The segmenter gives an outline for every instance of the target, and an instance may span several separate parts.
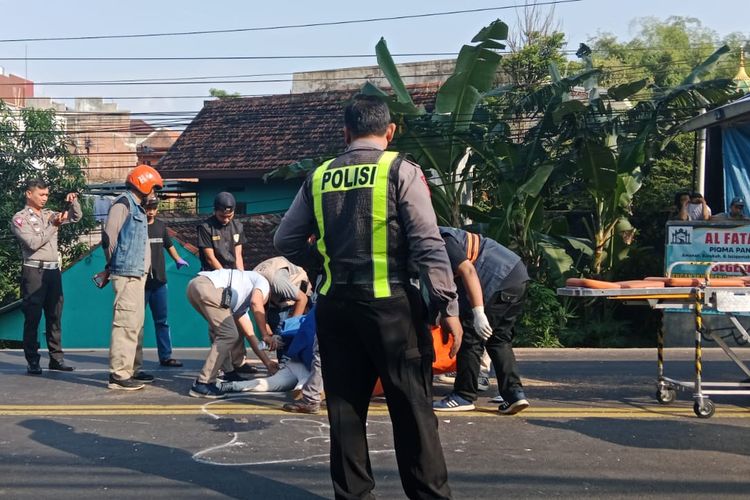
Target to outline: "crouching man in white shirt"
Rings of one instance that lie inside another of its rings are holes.
[[[270,359],[267,353],[259,348],[252,321],[247,313],[251,310],[257,324],[263,330],[263,340],[272,347],[274,343],[272,334],[268,329],[265,314],[265,305],[268,300],[270,287],[268,281],[257,272],[226,269],[202,272],[189,283],[187,290],[188,301],[208,321],[211,347],[203,367],[189,392],[189,396],[213,399],[225,398],[226,394],[216,383],[218,372],[231,361],[233,348],[241,338],[240,334],[247,338],[253,350],[266,367],[272,376],[278,369],[278,364]]]

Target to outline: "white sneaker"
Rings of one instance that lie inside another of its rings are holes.
[[[489,402],[492,403],[500,404],[504,403],[504,400],[502,396],[498,394],[499,395],[493,396],[495,397],[490,398]]]
[[[449,384],[453,384],[455,381],[456,376],[456,372],[447,372],[436,376],[435,379],[437,382]]]

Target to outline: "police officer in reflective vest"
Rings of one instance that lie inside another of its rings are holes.
[[[397,462],[404,490],[409,498],[447,498],[451,495],[435,417],[431,408],[431,378],[432,347],[424,305],[418,290],[409,284],[408,269],[417,268],[429,294],[431,312],[441,313],[444,327],[453,334],[458,349],[462,335],[455,284],[430,200],[428,188],[419,167],[393,152],[384,151],[396,131],[385,103],[375,96],[356,95],[344,111],[346,152],[318,167],[304,183],[275,234],[274,243],[278,251],[294,263],[309,268],[322,267],[316,318],[331,437],[331,472],[336,498],[369,498],[374,485],[367,448],[366,423],[369,401],[377,379],[381,378],[393,426]],[[316,235],[316,247],[306,245],[310,234]]]
[[[21,279],[22,309],[25,317],[23,339],[24,353],[28,364],[27,371],[30,375],[38,375],[42,373],[39,360],[38,328],[43,310],[45,315],[46,337],[50,357],[49,370],[72,371],[73,367],[64,362],[61,341],[61,320],[63,304],[63,294],[61,272],[59,266],[58,239],[58,228],[63,224],[78,222],[82,216],[81,207],[75,193],[67,193],[66,198],[66,207],[59,213],[45,207],[49,196],[49,188],[42,179],[31,179],[26,184],[26,206],[12,217],[11,230],[21,244],[23,259]]]

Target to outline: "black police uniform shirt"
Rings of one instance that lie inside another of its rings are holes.
[[[168,234],[166,223],[156,218],[152,223],[148,225],[148,240],[151,247],[151,268],[146,281],[146,288],[153,289],[157,288],[167,283],[164,250],[167,250],[173,246],[173,242]]]
[[[223,268],[236,269],[235,254],[235,246],[246,244],[246,239],[242,223],[233,219],[224,227],[213,215],[197,227],[198,237],[198,247],[200,250],[201,270],[214,270],[204,255],[203,249],[209,248],[213,249],[215,256]]]
[[[485,257],[483,265],[474,264],[481,287],[485,304],[500,290],[512,285],[523,283],[529,280],[526,268],[521,262],[519,257],[508,249],[491,239],[483,238],[485,245],[481,253],[490,252]],[[465,247],[452,234],[441,231],[453,274],[457,276],[459,266],[468,259]],[[459,306],[462,314],[469,311],[471,307],[466,289],[461,279],[455,279],[459,298]],[[502,272],[503,267],[506,271]]]

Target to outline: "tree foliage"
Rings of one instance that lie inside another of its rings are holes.
[[[42,177],[50,186],[49,208],[62,207],[64,196],[69,192],[80,192],[86,185],[83,171],[85,158],[71,154],[71,145],[65,136],[61,119],[52,110],[12,109],[0,101],[0,222],[0,301],[0,306],[18,297],[18,278],[20,274],[21,258],[20,248],[10,230],[9,222],[13,214],[24,206],[25,200],[23,185],[29,178]],[[86,246],[78,243],[78,236],[92,228],[94,223],[88,208],[84,206],[84,218],[80,223],[61,226],[59,233],[59,246],[65,264],[77,258],[86,250]]]
[[[703,61],[721,44],[728,45],[732,50],[732,57],[728,57],[703,78],[707,80],[711,79],[732,78],[738,69],[739,50],[749,37],[740,33],[731,33],[721,38],[714,30],[704,26],[699,19],[680,16],[672,16],[663,21],[652,17],[637,18],[630,23],[636,34],[630,41],[621,41],[610,33],[601,33],[589,41],[594,53],[594,65],[604,70],[601,82],[605,87],[643,78],[648,79],[657,90],[678,85],[689,70]]]

